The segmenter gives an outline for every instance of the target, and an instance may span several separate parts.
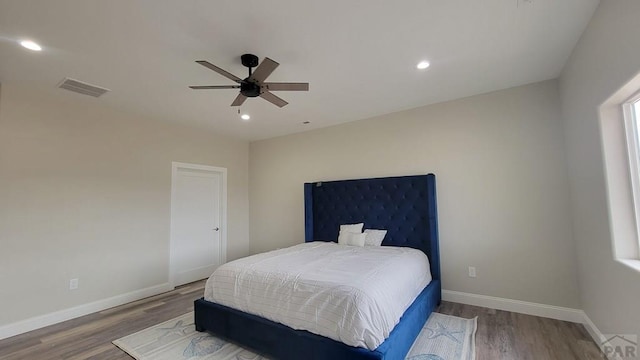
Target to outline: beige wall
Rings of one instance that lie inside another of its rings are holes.
[[[570,176],[573,225],[577,248],[580,290],[584,310],[600,331],[606,334],[640,334],[640,273],[613,260],[613,256],[602,149],[601,132],[598,115],[598,106],[640,72],[640,44],[638,36],[640,32],[640,0],[602,0],[598,9],[574,51],[561,77],[561,94]]]
[[[50,95],[29,89],[3,84],[0,106],[0,246],[0,326],[17,321],[162,284],[168,282],[168,263],[171,169],[172,161],[195,163],[228,168],[228,260],[248,255],[248,143],[221,137],[199,129],[190,129],[124,113],[102,106],[99,101],[73,94]],[[68,290],[69,278],[80,279],[80,288],[72,292]]]
[[[568,184],[557,81],[549,81],[406,111],[332,127],[251,143],[250,154],[251,252],[255,253],[303,242],[303,183],[310,181],[432,173],[437,176],[443,285],[445,289],[575,308],[580,308],[569,208]],[[467,266],[476,266],[478,277],[474,280],[467,276]]]

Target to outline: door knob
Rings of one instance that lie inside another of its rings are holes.
[[[215,231],[219,231],[219,227],[216,227],[211,230]]]

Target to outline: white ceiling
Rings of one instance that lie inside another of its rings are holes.
[[[267,1],[190,0],[0,0],[0,82],[21,84],[64,94],[78,101],[96,101],[131,112],[196,126],[203,126],[223,134],[249,140],[262,139],[322,127],[557,77],[598,4],[598,0],[339,0],[310,1],[288,0]],[[229,106],[238,90],[190,90],[187,85],[225,85],[231,81],[195,63],[199,59],[207,60],[244,79],[248,70],[240,64],[240,55],[248,52],[280,62],[268,81],[310,82],[310,92],[274,92],[290,103],[281,109],[259,98],[248,99],[241,108],[253,117],[248,123],[239,119],[237,109]],[[57,84],[67,76],[113,90],[100,98],[95,99],[57,89]],[[45,47],[41,53],[34,53],[19,47],[17,40],[31,38]],[[432,65],[427,71],[418,71],[415,66],[421,59],[428,59]]]

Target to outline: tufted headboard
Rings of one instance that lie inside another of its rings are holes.
[[[430,260],[431,274],[434,279],[440,279],[440,264],[438,240],[435,174],[424,175],[306,183],[304,187],[305,207],[305,241],[337,241],[340,224],[364,223],[364,229],[386,229],[387,233],[382,246],[404,246],[419,249],[426,253]]]

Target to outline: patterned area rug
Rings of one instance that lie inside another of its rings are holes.
[[[208,334],[196,332],[192,312],[179,317],[119,339],[112,342],[137,360],[145,360],[267,360],[261,356]],[[408,354],[405,360],[475,360],[475,334],[477,326],[477,319],[465,319],[436,313],[432,313]]]

